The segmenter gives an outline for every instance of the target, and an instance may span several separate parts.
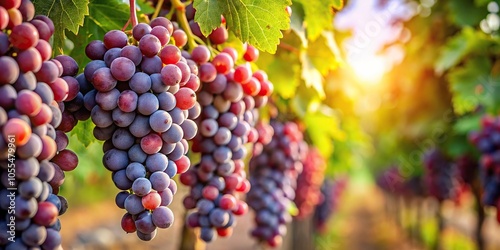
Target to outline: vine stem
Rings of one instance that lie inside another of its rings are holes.
[[[136,26],[138,23],[136,8],[136,0],[129,0],[130,8],[130,20],[132,24],[132,28]]]
[[[153,19],[157,17],[158,17],[159,14],[161,10],[161,8],[164,2],[164,0],[159,0],[156,6],[155,11],[152,16],[151,19]]]
[[[281,42],[277,45],[280,47],[284,49],[285,50],[298,54],[301,52],[296,48],[291,45],[286,43]]]
[[[124,26],[123,25],[122,31],[125,31],[128,26],[130,23],[130,18],[129,18]]]
[[[191,30],[185,14],[185,7],[186,5],[179,0],[171,0],[172,5],[176,12],[177,18],[177,20],[182,28],[186,34],[188,39],[188,43],[189,49],[190,51],[194,49],[197,45],[196,41],[194,39],[194,35]]]

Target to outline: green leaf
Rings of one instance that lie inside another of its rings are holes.
[[[257,62],[259,68],[268,72],[269,80],[273,83],[274,87],[274,92],[283,98],[288,99],[294,97],[296,93],[296,89],[300,82],[300,71],[301,73],[298,57],[293,53],[283,53],[285,52],[274,55],[267,53],[261,53]]]
[[[70,133],[72,135],[76,135],[76,136],[81,143],[86,147],[88,147],[91,143],[96,141],[95,137],[93,135],[93,131],[94,125],[90,119],[86,120],[88,121],[82,121],[78,122],[78,123]]]
[[[302,78],[305,82],[307,87],[313,87],[318,93],[321,98],[324,98],[325,94],[323,87],[323,78],[321,73],[315,66],[311,58],[312,57],[309,57],[305,51],[302,51],[300,56],[300,60],[302,64],[302,71],[301,76]]]
[[[480,122],[482,117],[482,113],[477,115],[467,116],[462,117],[459,119],[457,121],[453,126],[454,133],[466,135],[471,131],[476,131],[480,129]]]
[[[463,118],[471,121],[466,123],[472,123],[472,119],[476,121],[476,126],[470,126],[470,130],[463,134],[459,135],[451,135],[446,141],[443,148],[445,150],[446,154],[454,158],[456,158],[465,155],[471,155],[471,152],[474,152],[474,149],[471,143],[468,142],[468,132],[475,130],[475,128],[479,129],[480,125],[480,121],[474,117],[463,117]]]
[[[227,28],[232,31],[244,42],[248,42],[258,49],[272,53],[276,52],[276,47],[279,43],[279,39],[283,36],[280,30],[285,30],[289,28],[290,24],[290,20],[284,8],[292,4],[290,0],[274,0],[270,1],[258,0],[221,0],[217,1],[211,0],[194,0],[193,7],[197,10],[195,16],[195,21],[199,23],[202,33],[208,36],[212,30],[220,26],[221,24],[220,16],[223,15],[226,20]]]
[[[224,12],[224,5],[223,1],[211,0],[213,1],[207,0],[193,0],[193,6],[196,11],[194,19],[199,25],[202,33],[207,36],[215,29],[221,26],[221,16]]]
[[[489,3],[491,1],[489,0],[474,0],[475,5],[478,6],[483,6]]]
[[[155,9],[152,5],[152,3],[146,0],[138,0],[140,1],[136,1],[136,2],[139,7],[140,14],[141,13],[146,14],[150,14],[154,13]]]
[[[451,15],[451,19],[457,24],[461,26],[474,26],[478,25],[481,20],[485,18],[488,13],[487,9],[483,7],[479,7],[475,5],[473,1],[451,0],[449,2],[449,6]]]
[[[306,35],[306,28],[304,25],[304,19],[305,15],[304,10],[301,4],[297,3],[291,6],[292,10],[291,23],[291,30],[299,37],[302,42],[302,47],[307,47],[308,45],[308,41]]]
[[[441,73],[446,70],[458,64],[466,55],[472,51],[479,52],[486,51],[490,42],[485,36],[484,33],[475,30],[469,27],[466,27],[458,34],[448,40],[441,52],[435,64],[435,68],[438,73]]]
[[[314,66],[322,75],[326,75],[329,71],[335,69],[339,65],[340,55],[339,48],[334,40],[332,32],[324,32],[319,38],[314,41],[310,43],[310,45],[307,49],[307,55]]]
[[[285,99],[289,99],[295,96],[297,87],[298,87],[301,81],[301,64],[299,56],[301,45],[301,40],[294,32],[287,32],[283,39],[281,39],[282,46],[286,44],[286,48],[280,47],[276,54],[265,53],[261,53],[256,63],[259,68],[267,72],[270,80],[274,85],[274,93],[275,93]]]
[[[296,90],[296,94],[292,100],[291,107],[295,114],[299,117],[303,117],[310,113],[317,112],[318,108],[321,103],[321,99],[317,91],[313,88],[305,86],[302,82]]]
[[[293,2],[301,3],[304,9],[305,15],[305,23],[307,30],[307,35],[310,40],[314,40],[319,37],[324,30],[332,29],[333,23],[333,16],[334,14],[332,9],[342,5],[342,1],[336,0],[325,0],[321,1],[315,0],[297,0]]]
[[[76,33],[81,25],[83,25],[84,17],[90,12],[88,7],[90,1],[86,0],[73,0],[69,1],[57,0],[33,0],[36,10],[36,14],[42,14],[48,16],[53,22],[55,27],[54,34],[54,42],[53,47],[56,54],[62,53],[64,45],[65,33],[65,29]]]
[[[450,83],[451,90],[453,94],[453,98],[452,100],[455,112],[458,114],[463,114],[469,112],[474,111],[479,104],[484,104],[490,107],[495,92],[488,80],[487,81],[491,67],[491,64],[487,58],[480,57],[482,58],[473,58],[467,61],[467,62],[463,67],[457,68],[450,72],[447,77]]]
[[[340,122],[338,118],[332,110],[327,107],[322,106],[317,112],[311,113],[306,114],[303,120],[307,129],[307,133],[312,142],[320,151],[324,157],[329,158],[333,154],[334,150],[334,141],[344,139],[346,135],[340,128]]]
[[[74,32],[68,32],[67,37],[73,42],[75,47],[70,54],[79,64],[82,69],[89,61],[84,52],[86,45],[93,40],[102,40],[105,33],[114,29],[121,29],[129,19],[129,8],[127,4],[117,0],[91,0],[89,7],[89,15],[85,17],[84,25],[81,27],[78,33]]]

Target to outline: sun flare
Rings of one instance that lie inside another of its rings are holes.
[[[383,57],[372,55],[363,57],[348,61],[350,66],[357,79],[362,83],[367,84],[374,84],[379,83],[386,71],[386,63]]]

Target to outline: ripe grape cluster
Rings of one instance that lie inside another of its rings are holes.
[[[407,177],[401,172],[398,166],[390,166],[381,173],[378,176],[376,180],[377,185],[385,192],[388,194],[406,197],[412,196],[417,197],[421,197],[425,196],[425,190],[423,186],[422,175],[416,175]]]
[[[478,161],[473,158],[472,156],[465,154],[460,156],[455,160],[455,161],[458,171],[459,171],[460,179],[463,183],[464,184],[468,185],[472,185],[479,169],[479,165]]]
[[[309,147],[306,157],[303,162],[303,172],[298,176],[295,200],[294,201],[299,211],[298,215],[296,217],[299,219],[304,219],[314,212],[314,208],[321,200],[321,194],[320,190],[324,177],[324,172],[326,168],[326,162],[317,148]]]
[[[398,191],[402,189],[403,184],[403,180],[401,176],[401,174],[398,167],[396,166],[390,166],[379,174],[376,179],[376,182],[379,187],[384,191],[388,193],[399,194]]]
[[[54,58],[53,62],[59,62],[61,73],[59,79],[66,83],[64,86],[63,90],[58,93],[54,92],[54,99],[59,100],[58,103],[60,111],[57,114],[60,120],[60,124],[56,128],[55,134],[56,134],[55,140],[57,148],[57,153],[51,160],[55,168],[55,174],[50,183],[55,194],[59,193],[60,186],[64,183],[65,175],[64,171],[73,171],[78,165],[78,157],[75,152],[67,148],[69,143],[69,139],[66,133],[71,131],[76,126],[77,120],[73,117],[77,112],[83,110],[83,95],[80,89],[84,89],[87,83],[81,83],[76,80],[75,75],[79,72],[79,67],[76,61],[71,57],[64,55],[59,55]],[[80,117],[81,120],[89,119],[90,111],[86,111],[88,115]]]
[[[94,89],[90,82],[86,80],[84,73],[78,74],[79,70],[79,66],[73,58],[65,55],[60,55],[53,58],[59,62],[63,70],[62,77],[66,82],[68,86],[66,99],[62,102],[60,102],[60,107],[62,111],[62,119],[61,123],[57,129],[66,133],[72,130],[77,125],[78,121],[84,121],[90,118],[90,110],[87,109],[84,104],[84,96],[89,92]]]
[[[264,242],[273,247],[279,246],[282,242],[282,238],[286,233],[286,223],[291,222],[291,216],[289,210],[295,197],[296,179],[303,169],[302,162],[305,158],[307,150],[307,145],[303,140],[303,136],[297,124],[292,122],[283,123],[276,121],[271,122],[274,133],[270,142],[263,146],[262,152],[258,155],[254,155],[250,162],[250,178],[251,188],[247,196],[248,205],[255,211],[255,217],[256,227],[250,234],[259,240]]]
[[[124,231],[128,233],[136,232],[141,241],[154,239],[158,228],[169,228],[174,220],[173,213],[167,206],[171,204],[178,187],[173,179],[176,174],[185,172],[190,166],[190,159],[185,155],[188,151],[188,140],[192,139],[197,132],[197,127],[193,119],[199,115],[199,107],[196,103],[196,95],[194,90],[200,84],[196,74],[198,69],[195,63],[183,57],[179,48],[169,43],[174,31],[172,23],[167,18],[159,17],[148,23],[141,23],[132,28],[132,39],[120,30],[113,30],[105,33],[103,41],[97,40],[91,42],[87,45],[85,53],[92,61],[85,67],[84,76],[95,88],[84,95],[84,106],[91,111],[91,119],[96,126],[93,132],[96,139],[105,141],[103,148],[104,154],[103,163],[106,168],[113,172],[112,177],[114,184],[123,191],[117,194],[116,199],[117,206],[127,211],[123,217],[121,224]]]
[[[469,139],[471,142],[481,152],[479,174],[483,189],[483,204],[490,206],[495,206],[497,209],[497,220],[500,224],[500,131],[500,119],[497,117],[484,116],[481,122],[481,130],[470,134]]]
[[[46,16],[34,16],[35,10],[34,5],[28,0],[0,1],[0,155],[0,249],[61,249],[60,223],[58,217],[66,211],[68,202],[62,197],[56,195],[64,177],[62,170],[68,171],[74,169],[78,163],[77,157],[69,159],[63,151],[66,146],[60,142],[64,134],[57,130],[62,120],[61,102],[68,98],[68,83],[64,78],[65,68],[67,64],[55,59],[50,59],[53,50],[48,42],[54,31],[54,23]]]
[[[248,64],[234,66],[237,56],[236,50],[227,47],[210,61],[210,50],[204,46],[198,46],[192,51],[191,59],[199,64],[199,74],[202,85],[198,93],[198,101],[201,106],[201,115],[196,121],[200,132],[193,140],[193,152],[201,153],[201,160],[190,170],[182,175],[180,181],[191,188],[190,194],[184,198],[184,207],[197,210],[188,216],[188,226],[193,227],[201,227],[200,238],[208,243],[215,239],[216,234],[223,237],[231,235],[234,222],[234,215],[243,215],[248,210],[247,205],[244,201],[238,200],[237,193],[246,193],[250,188],[244,169],[244,160],[247,154],[246,143],[255,143],[259,134],[254,127],[258,118],[258,109],[266,104],[268,96],[272,91],[272,83],[268,81],[267,76],[263,71],[252,72]],[[256,56],[247,61],[257,60]]]
[[[321,233],[326,231],[328,221],[337,209],[342,195],[347,185],[347,179],[338,179],[336,180],[326,179],[323,183],[320,190],[322,195],[321,201],[316,207],[314,212],[313,221],[314,226],[316,231]]]
[[[457,197],[459,190],[459,174],[455,164],[451,161],[438,149],[430,149],[424,156],[423,162],[425,167],[425,172],[423,181],[427,190],[427,193],[440,201],[448,199],[454,199]]]

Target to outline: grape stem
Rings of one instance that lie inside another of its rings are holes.
[[[159,0],[156,6],[155,11],[152,16],[151,19],[153,19],[157,17],[158,17],[159,14],[161,9],[164,2],[164,0]]]
[[[299,50],[291,45],[283,42],[281,42],[277,45],[280,47],[286,50],[294,53],[299,54]]]
[[[123,25],[122,31],[125,31],[128,26],[130,23],[130,18],[129,18],[124,26]]]
[[[172,5],[176,12],[177,18],[177,20],[182,28],[186,34],[188,39],[188,43],[189,49],[190,51],[194,49],[197,45],[194,39],[194,35],[191,30],[189,24],[187,20],[185,8],[186,5],[179,0],[171,0]]]
[[[132,24],[132,28],[136,26],[138,23],[136,8],[136,0],[129,0],[130,8],[130,20]]]

